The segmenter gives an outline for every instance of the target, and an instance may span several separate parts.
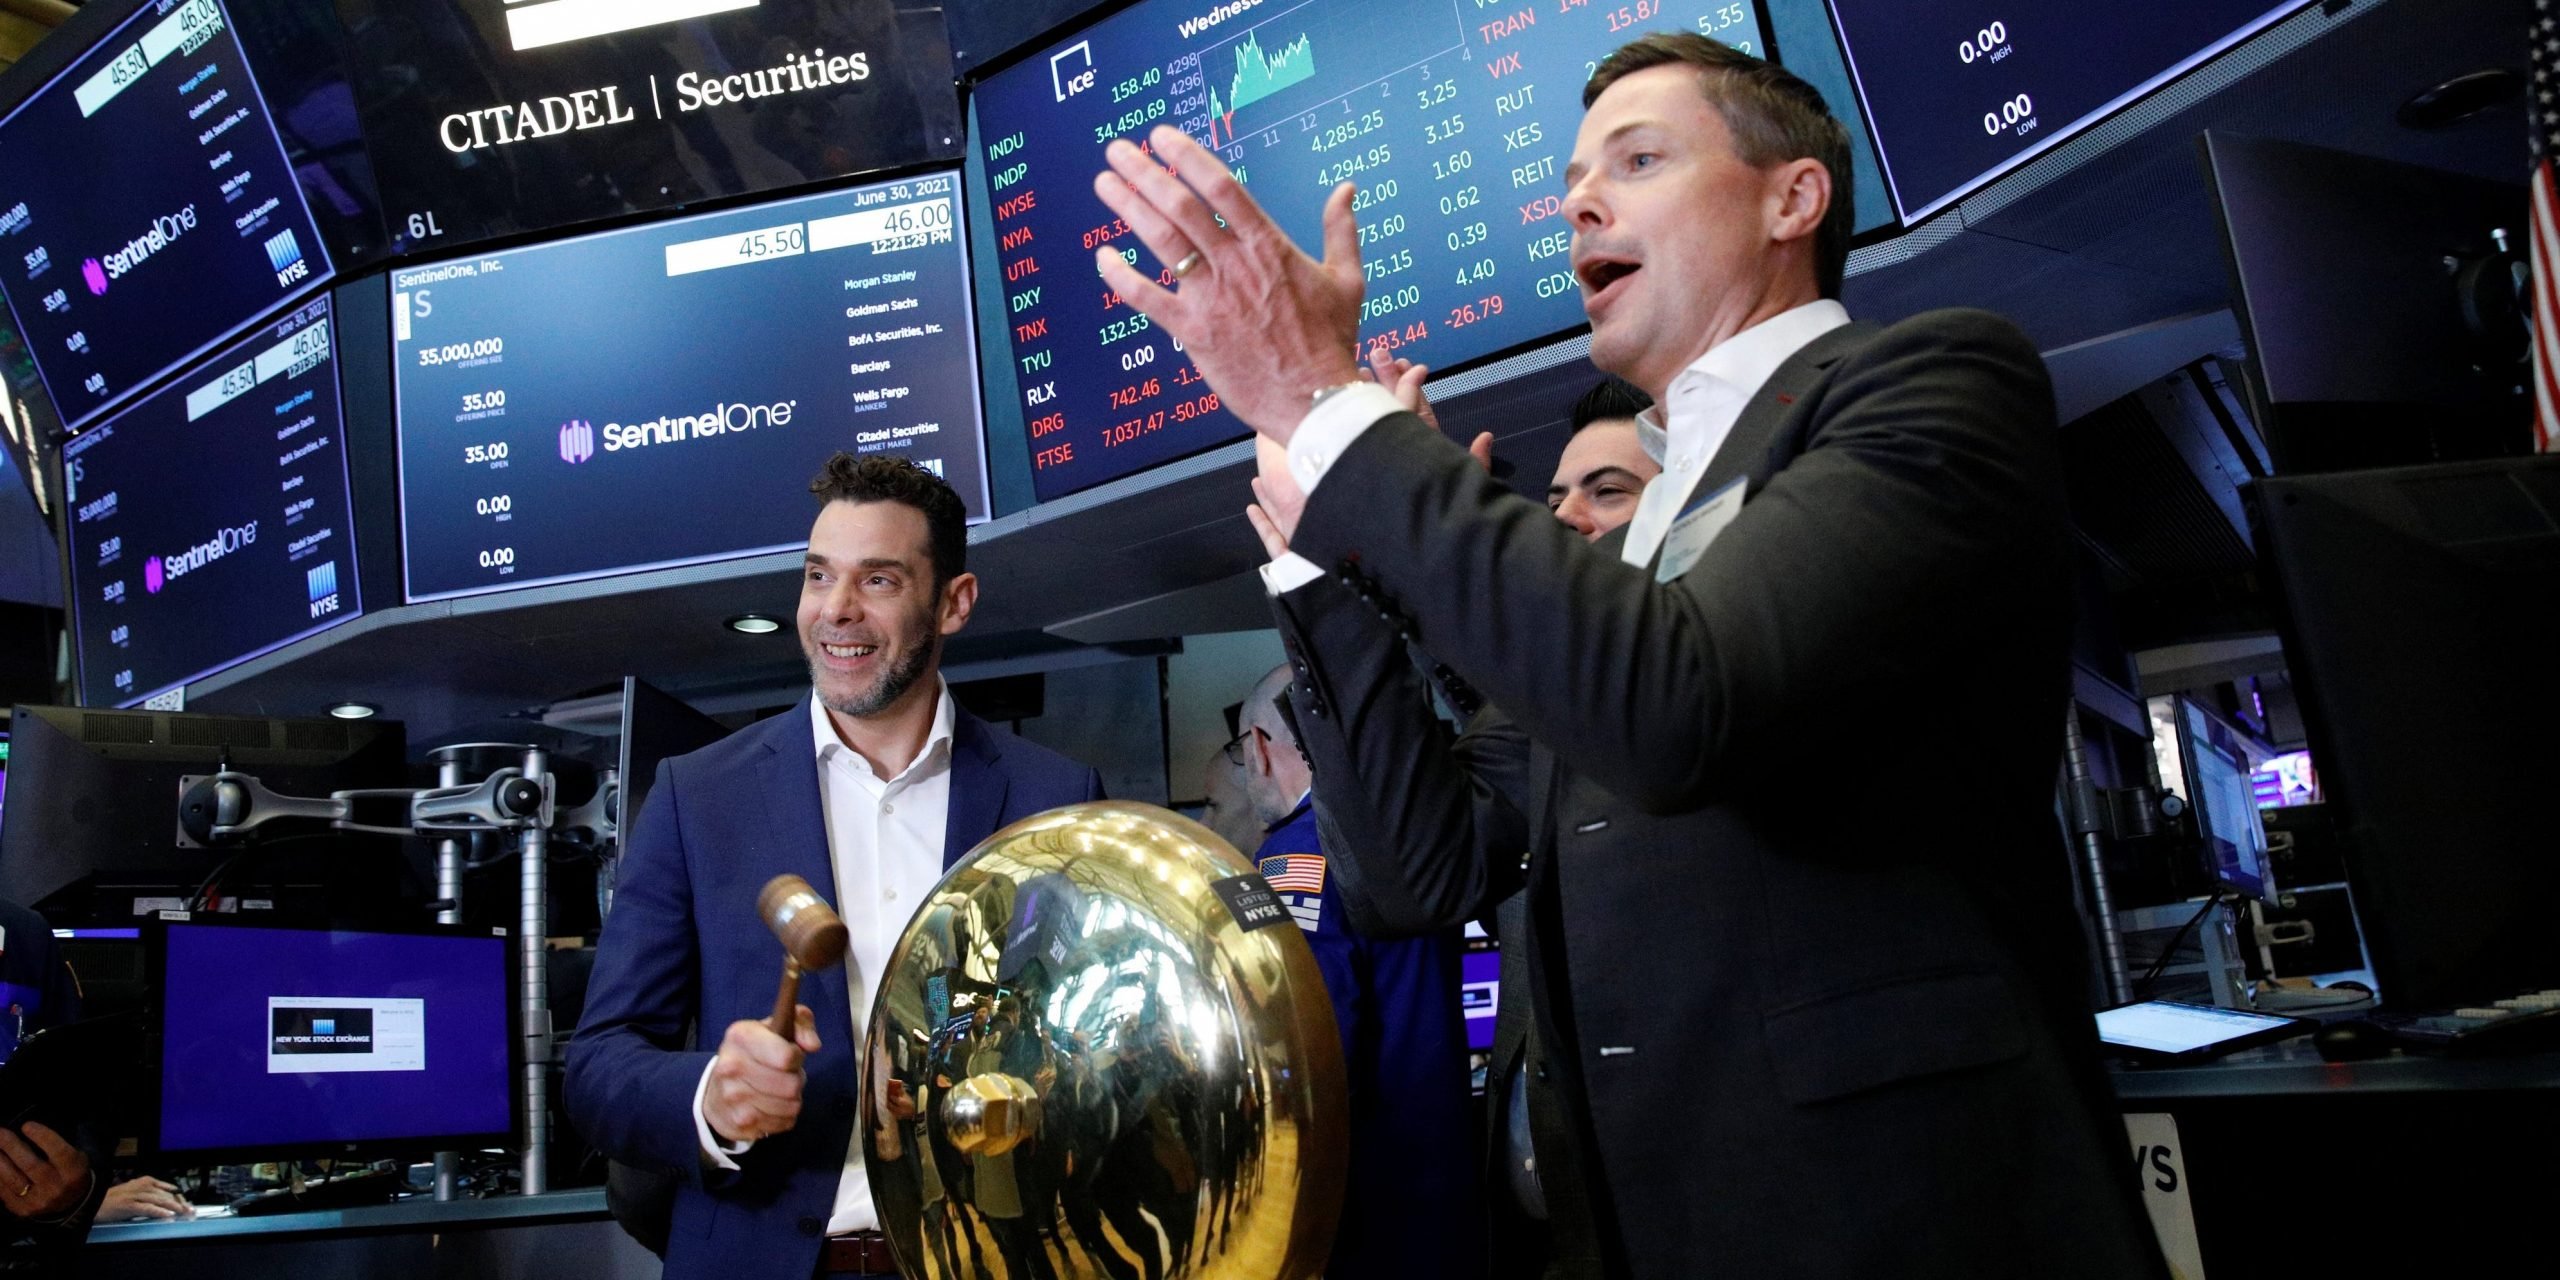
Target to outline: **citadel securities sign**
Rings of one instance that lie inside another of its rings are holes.
[[[911,0],[424,0],[404,8],[404,22],[347,29],[364,129],[377,170],[396,251],[442,250],[481,240],[865,172],[958,158],[962,133],[951,56],[939,5]]]

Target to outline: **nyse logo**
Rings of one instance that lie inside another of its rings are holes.
[[[101,262],[95,258],[85,259],[81,268],[82,278],[94,296],[103,296],[108,287],[108,276]]]
[[[265,247],[280,287],[309,277],[309,269],[294,232],[289,227],[265,241]]]
[[[1094,86],[1097,74],[1092,66],[1092,57],[1088,40],[1069,47],[1052,56],[1050,60],[1055,100],[1061,102]]]
[[[698,18],[720,13],[758,7],[760,0],[652,0],[648,3],[630,3],[613,0],[504,0],[506,17],[513,49],[521,51]]]
[[[572,465],[583,464],[595,455],[595,438],[593,426],[587,420],[572,420],[561,425],[559,433],[559,455],[563,461]]]
[[[307,590],[311,618],[316,619],[337,612],[341,606],[338,591],[336,563],[333,559],[311,569],[306,572]]]
[[[944,478],[944,460],[938,457],[917,459],[915,464],[938,478]]]

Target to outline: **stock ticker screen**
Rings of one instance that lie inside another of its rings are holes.
[[[418,602],[802,547],[814,513],[805,486],[835,450],[904,455],[951,482],[974,521],[986,518],[988,497],[958,174],[943,171],[392,272],[391,296],[407,598]]]
[[[351,534],[351,512],[329,300],[323,295],[73,439],[63,449],[68,590],[83,697],[92,704],[131,705],[350,619],[361,611]]]
[[[2005,4],[1987,0],[1830,0],[1830,7],[1898,209],[1906,222],[1917,222],[2294,11],[2308,0],[2170,0],[2138,7],[2065,0]]]
[[[1694,30],[1755,53],[1764,51],[1761,16],[1751,0],[1650,0],[1618,6],[1583,0],[1146,0],[995,71],[973,92],[1005,293],[981,304],[1002,308],[1024,401],[1037,498],[1052,500],[1246,435],[1172,341],[1100,283],[1090,260],[1105,245],[1164,280],[1163,268],[1091,192],[1106,143],[1169,123],[1218,152],[1282,228],[1303,246],[1321,246],[1321,206],[1336,183],[1354,181],[1367,291],[1360,328],[1364,344],[1442,369],[1531,343],[1585,323],[1562,210],[1563,173],[1582,114],[1580,91],[1597,60],[1636,35],[1663,29]]]
[[[143,8],[0,123],[0,283],[61,417],[75,426],[329,275],[330,261],[227,13],[216,0],[160,0]]]

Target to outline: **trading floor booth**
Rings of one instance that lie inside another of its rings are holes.
[[[2070,706],[2054,708],[2056,862],[2070,868],[2129,1146],[2169,1255],[2187,1277],[2285,1276],[2424,1246],[2455,1271],[2486,1257],[2457,1226],[2547,1204],[2560,1064],[2560,874],[2550,861],[2560,474],[2530,440],[2524,0],[2195,0],[2140,9],[1869,0],[1266,0],[1037,0],[1033,3],[158,0],[8,4],[39,33],[0,77],[0,437],[34,507],[24,537],[58,564],[62,607],[0,737],[0,897],[42,912],[83,991],[79,1020],[39,1034],[0,1080],[47,1078],[108,1171],[180,1185],[195,1218],[96,1226],[74,1275],[656,1276],[631,1200],[648,1188],[568,1123],[559,1078],[631,833],[662,763],[807,700],[795,627],[813,474],[835,453],[911,459],[961,496],[980,604],[942,657],[954,698],[987,721],[1096,765],[1113,796],[1201,812],[1200,732],[1279,656],[1246,504],[1253,442],[1183,349],[1095,274],[1098,253],[1174,278],[1092,193],[1104,145],[1169,125],[1210,149],[1289,235],[1317,245],[1328,192],[1356,186],[1363,354],[1419,361],[1445,434],[1493,433],[1497,479],[1541,498],[1594,369],[1563,182],[1597,61],[1639,33],[1689,31],[1777,61],[1819,89],[1847,130],[1854,216],[1843,303],[1863,321],[1980,306],[2014,319],[2052,372],[2081,592]],[[1835,727],[1841,804],[1967,704],[1964,688],[1917,688],[1907,705],[1846,709]],[[1500,939],[1478,929],[1456,978],[1479,1068],[1500,1012]],[[1967,822],[1962,795],[1912,822]]]

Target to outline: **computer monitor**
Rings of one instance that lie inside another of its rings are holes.
[[[2202,139],[2205,167],[2223,230],[2239,320],[2250,355],[2246,368],[2250,404],[2277,470],[2286,473],[2517,454],[2526,450],[2530,379],[2521,364],[2528,342],[2515,295],[2527,233],[2525,187],[2300,144],[2207,132]]]
[[[2185,801],[2206,854],[2207,869],[2222,890],[2248,898],[2274,902],[2275,888],[2270,872],[2269,846],[2254,797],[2251,758],[2237,731],[2194,699],[2182,695],[2154,698],[2151,707],[2155,751],[2161,767],[2163,787]]]
[[[2560,681],[2552,678],[2551,655],[2560,652],[2560,455],[2262,480],[2249,493],[2264,576],[2272,584],[2287,659],[2385,1002],[2414,1011],[2560,985],[2560,864],[2552,782],[2560,776]]]
[[[322,796],[335,789],[405,785],[404,730],[398,722],[266,718],[20,705],[9,722],[13,803],[0,830],[0,897],[30,905],[61,926],[126,923],[145,910],[185,904],[154,900],[201,883],[227,855],[224,851],[180,847],[177,808],[181,776],[214,773],[223,759],[281,793]],[[380,837],[323,837],[278,845],[250,875],[289,875],[358,910],[383,911],[398,871],[396,846]],[[359,841],[379,856],[347,856],[349,845]]]
[[[622,728],[618,764],[620,782],[615,817],[622,839],[628,841],[661,761],[704,747],[727,736],[731,730],[680,700],[635,677],[625,677],[622,694]]]
[[[2256,807],[2250,758],[2237,733],[2194,701],[2182,700],[2182,750],[2188,766],[2189,799],[2218,884],[2242,896],[2273,902],[2274,888],[2269,872],[2268,845]]]
[[[397,1155],[507,1144],[516,1128],[514,946],[506,929],[424,926],[396,931],[278,927],[186,918],[147,927],[156,1053],[142,1146],[163,1160],[205,1164],[307,1155]]]

